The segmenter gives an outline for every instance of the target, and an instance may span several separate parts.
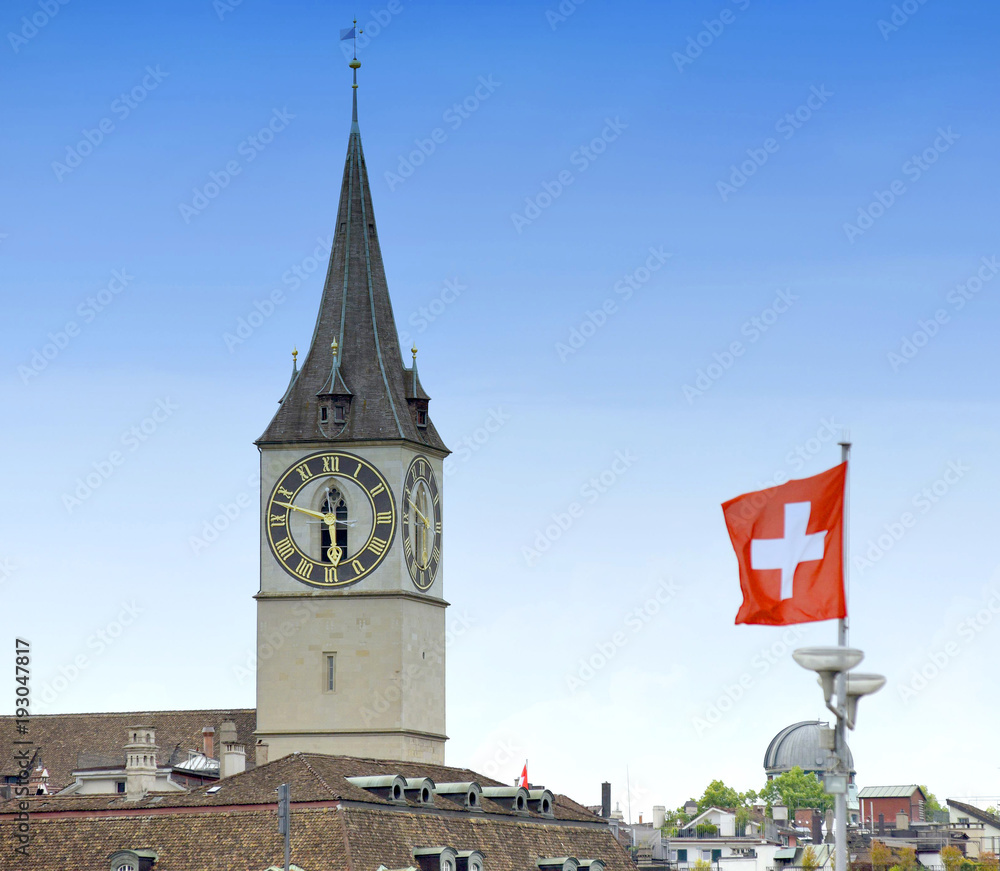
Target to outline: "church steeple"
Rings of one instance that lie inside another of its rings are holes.
[[[417,383],[415,370],[404,367],[381,254],[357,115],[357,70],[361,63],[355,59],[350,62],[354,75],[351,125],[332,250],[315,329],[306,359],[257,445],[267,445],[322,441],[349,442],[400,439],[443,451],[448,451],[427,414],[427,396]],[[330,357],[335,342],[337,357]]]

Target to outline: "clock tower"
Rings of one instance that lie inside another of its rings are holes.
[[[415,347],[410,368],[404,365],[388,291],[357,117],[357,67],[355,58],[353,113],[330,261],[311,344],[300,369],[294,362],[292,377],[275,416],[257,442],[261,459],[261,575],[257,603],[257,739],[260,755],[270,760],[297,751],[443,764],[445,736],[445,607],[441,575],[443,458],[449,453],[428,415],[429,398],[418,379]]]

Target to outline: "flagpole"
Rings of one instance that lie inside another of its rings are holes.
[[[835,751],[839,768],[845,776],[845,791],[835,794],[835,871],[847,871],[847,786],[850,776],[846,740],[846,672],[840,672],[836,678],[837,720],[835,732]],[[845,606],[849,588],[849,531],[850,525],[849,502],[849,465],[845,477],[845,489],[843,513],[843,551],[842,558]],[[848,619],[845,607],[845,617],[838,620],[838,646],[846,649],[848,642]],[[848,463],[851,446],[848,433],[845,429],[840,443],[842,463]]]

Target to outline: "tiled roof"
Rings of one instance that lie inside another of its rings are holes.
[[[948,799],[947,804],[959,812],[967,815],[971,818],[1000,830],[1000,818],[977,807],[952,799]]]
[[[73,782],[71,771],[84,767],[108,767],[116,763],[124,765],[128,728],[146,723],[156,728],[156,742],[159,749],[158,762],[163,766],[176,751],[175,761],[187,760],[187,749],[201,749],[203,726],[215,727],[217,741],[222,721],[231,720],[236,724],[238,740],[246,745],[248,755],[247,766],[253,766],[253,733],[256,727],[256,711],[252,709],[221,710],[118,712],[104,713],[37,715],[30,718],[28,737],[41,753],[41,759],[48,770],[50,789],[61,789]],[[0,775],[15,774],[13,740],[18,739],[13,716],[0,716]]]
[[[135,804],[110,796],[32,799],[32,868],[38,871],[106,869],[108,856],[121,849],[153,849],[159,855],[154,869],[165,871],[203,871],[207,868],[244,871],[282,864],[282,841],[277,832],[276,789],[281,782],[291,785],[292,860],[306,871],[375,871],[381,865],[399,869],[414,864],[413,850],[418,847],[450,846],[460,851],[478,849],[485,854],[485,871],[534,871],[538,858],[561,856],[603,860],[610,871],[631,871],[632,865],[606,823],[573,801],[557,796],[556,819],[517,815],[483,800],[483,812],[471,812],[439,797],[433,807],[391,804],[346,781],[347,776],[395,772],[407,776],[429,776],[438,783],[474,780],[486,786],[497,782],[465,769],[296,753],[222,782],[220,790],[210,794],[205,786],[185,795],[154,796]],[[0,869],[12,868],[12,845],[9,804],[0,807]]]
[[[354,121],[350,133],[329,266],[310,349],[297,376],[293,378],[277,412],[257,444],[276,444],[386,440],[406,440],[443,451],[447,449],[429,418],[425,427],[417,426],[407,398],[427,399],[415,372],[403,363],[374,216],[372,197],[358,123]],[[331,393],[353,396],[345,424],[320,423],[317,407],[317,395]],[[332,342],[338,343],[338,367],[334,376]]]

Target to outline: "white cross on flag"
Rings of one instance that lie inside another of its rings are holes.
[[[736,617],[736,623],[783,625],[846,617],[843,575],[843,551],[844,493],[847,464],[843,464],[813,477],[742,495],[723,504],[724,516],[739,564],[743,603]]]

